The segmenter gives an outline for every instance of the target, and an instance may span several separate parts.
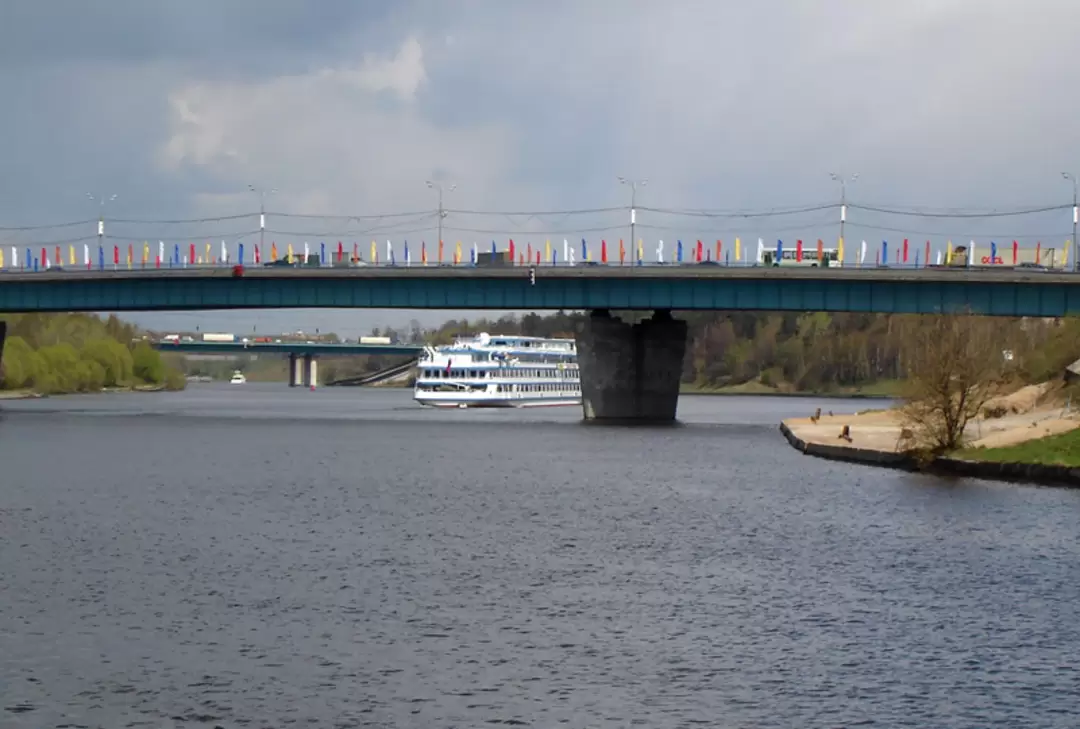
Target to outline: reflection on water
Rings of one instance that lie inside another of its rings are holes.
[[[680,428],[588,428],[575,408],[522,411],[429,411],[414,406],[406,392],[211,385],[176,394],[128,394],[0,403],[0,567],[5,579],[0,611],[0,726],[18,728],[68,726],[649,726],[1013,726],[1072,727],[1080,677],[1073,665],[1080,639],[1074,616],[1080,600],[1080,496],[1072,491],[956,481],[807,459],[788,447],[775,428],[783,416],[881,407],[880,403],[772,398],[683,397]]]

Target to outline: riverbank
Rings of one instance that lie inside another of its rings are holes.
[[[166,385],[162,384],[138,385],[128,387],[115,387],[103,388],[97,391],[62,393],[39,393],[29,389],[5,390],[0,390],[0,401],[7,400],[13,400],[32,399],[48,397],[62,397],[68,395],[106,394],[132,392],[159,392],[170,391]]]
[[[858,387],[817,391],[813,390],[800,390],[790,387],[775,387],[763,384],[757,380],[736,385],[717,387],[706,387],[684,383],[680,388],[680,394],[693,395],[720,396],[796,397],[803,398],[810,397],[826,399],[892,399],[897,397],[900,391],[899,384],[893,381],[881,381]]]
[[[898,409],[868,411],[851,415],[823,415],[819,418],[796,418],[783,421],[781,431],[790,444],[804,454],[828,459],[910,470],[920,470],[956,475],[1038,483],[1080,485],[1080,413],[1068,409],[1048,395],[1048,384],[1027,387],[990,403],[1007,412],[1000,417],[979,417],[968,424],[969,447],[953,454],[926,460],[909,450],[902,433],[903,417]],[[841,436],[846,425],[846,437]]]

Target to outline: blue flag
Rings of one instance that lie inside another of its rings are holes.
[[[407,240],[404,240],[404,257],[407,266],[411,262]]]
[[[774,263],[778,265],[782,262],[782,253],[783,247],[782,240],[778,239],[777,244],[776,251],[776,255]]]
[[[581,245],[581,253],[582,261],[586,261],[588,260],[586,239],[582,238]]]
[[[98,254],[99,270],[104,270],[105,265],[104,252],[103,247],[99,245]]]
[[[997,250],[996,246],[996,242],[992,241],[991,244],[991,264],[995,263],[997,258],[996,254]]]
[[[238,263],[242,265],[244,262],[244,245],[241,241],[238,245]]]
[[[325,265],[326,259],[325,246],[325,242],[320,242],[320,265]]]
[[[881,262],[883,265],[887,264],[888,258],[888,247],[887,240],[882,240],[882,258]]]
[[[677,262],[682,262],[683,256],[683,245],[680,238],[680,240],[677,240]]]
[[[180,263],[180,251],[179,244],[174,244],[174,252],[173,263],[178,266]]]

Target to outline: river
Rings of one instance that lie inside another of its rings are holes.
[[[328,388],[315,391],[253,385],[193,385],[184,393],[130,393],[0,402],[0,726],[10,729],[54,727],[650,727],[1075,727],[1080,695],[1080,492],[941,478],[814,460],[789,448],[776,428],[784,417],[882,406],[873,402],[751,397],[682,397],[679,428],[612,428],[581,425],[578,408],[519,411],[429,411],[413,406],[408,392]]]

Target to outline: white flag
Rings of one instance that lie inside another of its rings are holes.
[[[88,268],[90,265],[90,250],[88,244],[84,244],[84,263]]]
[[[18,268],[18,256],[16,247],[12,245],[11,250],[11,259],[13,268]]]
[[[663,263],[663,252],[664,244],[662,240],[659,240],[657,249],[656,250],[656,259],[658,263]]]
[[[165,258],[165,253],[164,242],[159,240],[159,260],[164,262]]]
[[[939,251],[937,253],[937,257],[936,261],[938,266],[942,265],[942,253],[943,252]]]
[[[759,237],[757,244],[757,255],[756,262],[760,264],[764,262],[764,248],[763,239]]]
[[[221,240],[221,254],[220,259],[223,264],[228,262],[228,252],[226,246],[225,240]]]
[[[574,247],[569,246],[567,250],[567,264],[571,266],[575,265],[575,258]]]
[[[393,263],[393,250],[391,241],[388,238],[386,248],[386,263]]]
[[[304,245],[304,256],[303,261],[305,265],[308,263],[309,251],[309,245],[305,240]]]
[[[867,245],[864,239],[861,244],[861,248],[859,260],[859,264],[862,265],[865,261],[867,250]]]

